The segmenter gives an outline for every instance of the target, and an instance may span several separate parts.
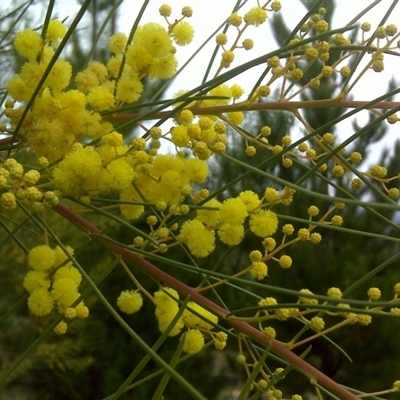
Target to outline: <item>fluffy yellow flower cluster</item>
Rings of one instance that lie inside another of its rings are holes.
[[[131,103],[139,100],[143,91],[143,81],[146,77],[152,79],[168,79],[176,73],[177,65],[173,43],[184,45],[190,42],[193,36],[193,29],[184,21],[174,25],[170,30],[156,23],[151,23],[138,27],[130,44],[124,34],[118,33],[109,39],[109,48],[112,54],[106,66],[94,60],[87,68],[76,75],[75,82],[78,90],[67,88],[71,85],[72,69],[70,63],[62,59],[57,59],[49,72],[46,71],[60,41],[68,29],[60,22],[54,19],[48,24],[47,34],[43,40],[39,33],[31,29],[27,29],[18,33],[13,45],[20,55],[28,59],[22,66],[21,71],[8,82],[7,89],[10,95],[16,102],[28,102],[37,90],[40,81],[46,72],[46,80],[36,95],[33,104],[18,131],[19,136],[25,139],[23,143],[31,148],[40,156],[45,156],[51,161],[61,157],[71,150],[72,146],[84,137],[95,139],[113,131],[112,125],[103,119],[99,112],[115,109],[126,103]],[[15,108],[13,103],[4,111],[10,120],[12,128],[18,127],[25,105]]]
[[[202,331],[209,332],[218,321],[216,316],[194,302],[189,302],[186,308],[170,332],[168,336],[175,336],[179,334],[185,326],[189,329],[181,339],[185,340],[182,350],[192,355],[198,352],[204,347],[204,337]],[[158,291],[154,295],[155,313],[160,331],[163,332],[167,329],[179,311],[179,295],[173,288],[164,288]],[[218,339],[221,336],[217,336],[217,341],[223,341]],[[226,342],[226,337],[224,341]]]
[[[187,221],[182,225],[179,237],[179,240],[187,245],[191,253],[198,257],[204,257],[209,255],[215,248],[215,233],[217,233],[221,242],[230,246],[234,246],[240,243],[244,237],[245,225],[245,221],[249,216],[249,228],[255,235],[264,238],[272,235],[276,232],[278,225],[278,219],[274,211],[261,209],[263,205],[262,201],[256,193],[248,190],[242,192],[235,198],[230,198],[225,200],[221,203],[215,199],[210,200],[204,204],[204,209],[197,211],[197,215],[195,219]]]
[[[131,148],[123,144],[123,137],[115,131],[104,136],[97,148],[75,144],[72,150],[53,170],[53,182],[60,194],[76,196],[107,194],[113,191],[119,193],[122,202],[142,202],[144,198],[149,202],[162,202],[177,205],[191,192],[190,188],[192,184],[202,184],[208,175],[208,168],[205,162],[195,158],[183,158],[171,155],[157,155],[153,157],[143,150],[137,150],[134,142]],[[129,219],[137,218],[144,212],[144,207],[139,205],[122,204],[120,208],[123,215]],[[130,183],[135,182],[135,187]]]
[[[22,201],[36,211],[42,210],[44,206],[53,206],[57,204],[59,200],[55,193],[51,191],[44,192],[44,193],[35,186],[39,181],[41,177],[39,171],[32,169],[24,173],[24,167],[14,159],[10,158],[1,163],[0,164],[0,191],[3,192],[0,197],[0,205],[5,210],[13,210],[17,208],[17,200]]]
[[[89,314],[88,308],[81,302],[73,308],[71,306],[80,296],[78,289],[82,279],[80,272],[72,264],[62,249],[58,245],[54,250],[46,245],[40,245],[33,248],[28,255],[28,263],[31,269],[24,278],[23,286],[30,294],[28,300],[28,306],[31,312],[37,316],[47,316],[56,306],[58,312],[63,315],[65,319],[82,318],[86,318]],[[65,333],[66,329],[65,322],[56,328],[55,333]],[[72,254],[74,250],[68,246],[68,251]]]
[[[190,108],[185,108],[179,114],[175,116],[176,125],[171,130],[171,142],[178,148],[189,148],[195,156],[200,159],[205,160],[215,153],[220,154],[225,152],[227,143],[226,132],[227,128],[226,123],[236,125],[240,124],[244,119],[244,112],[229,112],[222,114],[218,117],[214,115],[204,115],[200,117],[196,117]],[[206,96],[213,97],[197,102],[196,107],[200,108],[227,105],[233,103],[243,95],[244,91],[239,85],[234,85],[230,86],[223,84],[209,91]],[[183,90],[175,95],[177,96],[184,95]],[[196,104],[191,103],[187,106],[191,107]],[[182,105],[178,101],[176,106]]]

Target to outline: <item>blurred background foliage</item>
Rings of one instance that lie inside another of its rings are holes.
[[[85,300],[90,310],[90,319],[72,322],[65,336],[50,335],[20,366],[0,393],[0,399],[50,399],[97,400],[112,395],[145,355],[119,326],[93,294]],[[321,232],[323,239],[317,247],[309,243],[291,246],[287,251],[294,261],[290,270],[282,270],[277,264],[269,263],[268,285],[296,290],[303,288],[322,294],[333,284],[343,290],[392,256],[399,253],[399,243],[326,229]],[[312,363],[327,375],[343,384],[367,391],[375,391],[388,387],[400,377],[400,341],[392,319],[374,318],[370,326],[352,325],[333,333],[330,338],[341,346],[354,361],[350,362],[333,344],[322,338],[314,341],[310,353]],[[0,239],[1,314],[12,311],[0,324],[0,375],[8,368],[42,332],[49,323],[47,318],[35,318],[29,315],[22,283],[26,270],[25,252],[42,241],[36,222],[20,212],[14,219],[24,224],[13,241]],[[246,379],[242,368],[236,364],[237,343],[231,338],[225,351],[207,350],[177,367],[178,371],[210,400],[234,399]],[[75,32],[68,51],[68,58],[76,72],[88,64],[88,49],[92,49],[93,60],[105,61],[108,57],[106,39],[117,30],[118,13],[112,15],[101,37],[96,36],[99,29],[115,2],[93,0],[86,16],[86,28]],[[48,224],[53,227],[63,242],[75,248],[80,262],[94,280],[113,264],[113,257],[58,216],[48,212]],[[29,25],[33,18],[27,2],[14,12],[3,12],[0,22],[2,68],[1,87],[22,62],[11,49],[12,39],[16,30]],[[260,241],[248,235],[241,245],[229,251],[227,246],[222,246],[207,259],[198,261],[198,266],[210,269],[217,265],[217,272],[233,274],[249,264],[248,255],[251,250],[261,249]],[[291,134],[295,122],[292,114],[281,112],[248,113],[243,128],[254,133],[266,124],[272,128],[271,143],[280,144],[283,136]],[[365,210],[347,207],[341,211],[346,226],[358,231],[381,233],[399,239],[399,230]],[[145,301],[142,311],[124,319],[148,344],[153,344],[159,335],[152,305]],[[211,194],[247,171],[223,158],[213,156],[209,189]],[[332,204],[297,192],[294,202],[288,206],[279,206],[274,210],[283,217],[290,215],[307,219],[307,208],[314,204],[324,213]],[[134,288],[122,268],[117,265],[98,286],[113,305],[122,290]],[[246,163],[256,166],[265,160],[265,153],[260,151],[252,158],[245,156],[243,140],[231,130],[228,154]],[[373,286],[379,287],[387,301],[392,297],[393,287],[399,280],[395,264],[373,277]],[[387,135],[386,129],[381,125],[354,142],[347,152],[362,149],[364,155],[373,153],[374,145]],[[219,295],[233,308],[256,306],[256,299],[228,286],[218,288]],[[310,109],[305,112],[306,121],[315,128],[328,123],[343,113],[342,109]],[[268,186],[277,186],[260,176],[247,174],[246,178],[219,199],[248,188],[260,194]],[[129,243],[131,234],[127,229],[95,215],[89,215],[90,220],[122,242]],[[297,166],[287,170],[275,161],[265,165],[265,171],[290,182],[296,182],[306,171]],[[307,381],[300,373],[294,372],[279,385],[285,394],[300,393],[307,399],[309,395],[304,391]],[[151,399],[158,377],[126,393],[121,399]],[[390,175],[397,174],[400,143],[396,142],[390,151],[384,151],[380,156]],[[302,94],[303,100],[332,98],[336,95],[341,81]],[[271,324],[277,329],[279,340],[289,341],[302,326],[296,320]],[[291,33],[278,12],[271,20],[276,43],[281,45]],[[314,192],[336,195],[326,182],[313,175],[306,184]],[[169,265],[156,264],[189,284],[198,285],[198,278]],[[172,382],[166,389],[165,399],[189,399],[180,387]],[[165,360],[170,360],[177,344],[177,338],[169,338],[159,351]],[[133,268],[136,278],[151,292],[157,290],[159,284]],[[190,264],[187,254],[177,247],[168,251],[168,258]],[[283,302],[295,300],[267,291],[243,287],[262,297],[272,296]],[[147,86],[147,99],[158,91],[164,82],[154,82]],[[333,14],[335,1],[324,1],[328,23]],[[365,298],[371,282],[351,294],[356,298]],[[315,63],[303,79],[305,84],[321,68]],[[157,366],[151,361],[138,379],[157,371]],[[379,201],[366,189],[357,192],[357,197]],[[388,210],[380,212],[390,221],[398,221],[398,215]],[[1,224],[12,230],[18,228],[13,220],[2,220]],[[135,223],[135,228],[147,230],[144,217]],[[282,367],[278,362],[271,361],[270,367]],[[307,8],[314,2],[302,0]],[[300,347],[296,351],[299,355],[307,347]],[[335,126],[331,126],[331,132],[337,134]],[[361,128],[354,123],[354,130]],[[3,88],[0,96],[6,96]],[[128,129],[126,135],[133,133]]]

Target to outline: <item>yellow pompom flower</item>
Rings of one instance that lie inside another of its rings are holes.
[[[209,255],[215,248],[215,234],[213,230],[207,230],[205,226],[201,222],[197,220],[191,220],[185,222],[182,226],[179,237],[182,242],[186,244],[190,252],[197,257],[205,257]]]
[[[282,268],[287,269],[285,268],[290,268],[292,264],[292,260],[290,256],[284,255],[282,256],[281,256],[279,260],[279,264]]]
[[[38,32],[31,29],[26,29],[17,33],[16,37],[14,41],[14,46],[17,52],[22,56],[26,58],[31,61],[35,61],[43,45],[42,40]]]
[[[148,66],[147,73],[150,79],[167,79],[172,77],[175,73],[177,69],[178,63],[173,53],[171,53],[161,57],[154,58]]]
[[[70,293],[76,293],[78,285],[77,286],[76,282],[69,278],[60,278],[53,282],[51,293],[54,299],[56,300],[61,298],[62,296],[67,295]]]
[[[171,39],[166,29],[162,25],[152,22],[150,22],[137,29],[135,33],[134,39],[134,43],[138,48],[142,47],[148,51],[152,57],[161,57],[173,52],[173,47]]]
[[[201,318],[196,315],[186,308],[183,314],[183,320],[186,326],[188,326],[191,328],[202,328],[208,330],[213,329],[213,325]],[[218,317],[213,314],[194,302],[189,302],[187,307],[194,311],[208,320],[216,324],[218,323]]]
[[[298,232],[298,238],[301,240],[308,240],[310,237],[310,232],[309,230],[305,228],[300,228]]]
[[[204,346],[204,337],[202,333],[198,330],[196,329],[191,329],[182,336],[182,340],[184,340],[183,348],[183,351],[189,354],[195,354],[199,352]]]
[[[220,208],[221,222],[226,223],[232,225],[243,225],[243,224],[248,214],[246,205],[241,198],[231,198],[226,200],[222,204]]]
[[[252,262],[257,261],[261,261],[262,257],[262,253],[261,252],[257,250],[253,250],[249,255],[249,257]]]
[[[75,79],[75,83],[77,84],[77,88],[81,91],[86,93],[87,92],[93,87],[97,87],[100,83],[98,76],[93,72],[89,70],[85,70],[77,73]]]
[[[57,246],[56,247],[54,250],[55,256],[55,261],[54,265],[55,267],[59,266],[67,260],[68,258],[67,254],[64,251],[61,247]],[[71,256],[74,254],[74,250],[72,247],[68,246],[66,246],[66,249]]]
[[[116,147],[121,146],[124,141],[124,137],[119,133],[115,131],[112,132],[107,134],[103,136],[100,140],[100,145],[103,146],[109,146]]]
[[[274,340],[276,336],[276,332],[274,328],[270,327],[267,327],[263,329],[262,333],[264,337],[268,340]]]
[[[239,99],[244,93],[244,89],[239,85],[237,84],[235,84],[231,86],[232,97],[235,99]]]
[[[238,27],[242,22],[242,17],[237,14],[238,13],[234,13],[230,15],[228,19],[228,22],[230,25]]]
[[[49,314],[52,310],[54,305],[54,301],[50,293],[46,289],[42,288],[32,292],[28,299],[28,308],[34,315],[39,316],[44,316]]]
[[[223,67],[228,68],[233,61],[234,61],[235,55],[231,50],[226,50],[222,53],[221,58],[222,56],[221,64]]]
[[[76,317],[77,313],[76,314],[76,309],[70,307],[66,309],[64,313],[64,317],[68,319],[74,319]]]
[[[125,49],[127,42],[127,37],[124,33],[118,32],[111,36],[108,41],[108,46],[111,53],[116,54],[122,54],[125,50]]]
[[[170,16],[172,12],[172,8],[168,5],[166,4],[164,4],[160,6],[159,11],[160,15],[164,17],[168,17]]]
[[[189,135],[188,135],[186,126],[182,125],[179,125],[171,129],[171,139],[174,144],[179,147],[186,147],[189,145],[190,139]]]
[[[211,199],[211,200],[202,205],[205,207],[211,207],[216,208],[216,210],[204,209],[198,209],[196,219],[201,222],[208,227],[212,227],[218,225],[218,224],[220,220],[220,214],[219,209],[221,205],[219,201],[215,199]]]
[[[202,131],[210,129],[212,127],[213,123],[212,119],[206,116],[201,116],[203,117],[200,117],[198,122],[199,126]]]
[[[123,102],[132,103],[136,101],[140,98],[143,91],[143,86],[136,74],[129,75],[123,75],[118,82],[117,87],[117,99]]]
[[[63,39],[67,31],[66,27],[61,21],[57,20],[51,20],[48,25],[46,33],[45,40],[48,43],[53,46],[57,46],[59,43],[60,39]]]
[[[66,265],[61,267],[54,273],[53,277],[53,281],[56,281],[60,279],[67,278],[71,279],[74,283],[75,282],[77,288],[80,284],[82,279],[82,277],[78,269],[71,265]]]
[[[373,287],[367,291],[367,293],[369,298],[374,301],[379,300],[379,299],[381,296],[381,292],[379,288]]]
[[[121,311],[125,313],[130,314],[137,312],[142,306],[143,304],[143,300],[142,296],[139,292],[131,290],[132,291],[124,290],[126,291],[122,291],[117,300],[117,304]]]
[[[86,307],[82,302],[75,308],[76,312],[76,316],[81,319],[87,318],[89,315],[89,311],[88,307]]]
[[[194,30],[192,26],[187,22],[185,21],[181,21],[174,26],[172,30],[172,35],[173,39],[177,45],[183,46],[188,44],[192,41],[194,34]]]
[[[7,86],[7,90],[9,94],[10,95],[17,101],[28,101],[32,94],[32,90],[27,86],[25,81],[18,75],[15,75],[8,81]]]
[[[365,326],[369,325],[372,321],[372,316],[363,314],[358,314],[357,317],[357,321],[360,325]]]
[[[257,280],[261,280],[265,278],[268,274],[268,269],[267,265],[263,262],[253,262],[251,266],[249,271],[251,275],[257,279]]]
[[[237,112],[231,112],[227,113],[228,119],[232,124],[238,125],[243,122],[244,118],[244,113],[240,111],[235,111]]]
[[[29,186],[31,186],[35,185],[40,178],[40,174],[39,171],[35,170],[31,170],[27,172],[26,172],[23,177],[23,182]]]
[[[96,189],[100,189],[101,180],[99,174],[102,169],[102,161],[100,155],[91,147],[81,147],[77,146],[73,151],[66,155],[64,159],[57,165],[53,172],[53,178],[55,187],[63,192],[63,194],[80,194],[83,192]]]
[[[208,95],[213,96],[215,96],[226,97],[226,98],[207,100],[202,101],[202,106],[206,107],[218,105],[226,105],[230,103],[232,95],[232,91],[230,86],[223,84],[216,87],[209,92]]]
[[[275,213],[269,210],[261,210],[256,213],[251,215],[249,225],[252,232],[256,235],[261,237],[265,237],[273,235],[276,231],[278,226],[278,219]]]
[[[115,106],[115,100],[113,94],[106,88],[101,86],[97,86],[92,88],[87,96],[87,100],[90,105],[97,111],[103,111],[113,109]]]
[[[15,195],[13,193],[9,192],[5,193],[3,193],[0,198],[0,203],[3,209],[8,210],[13,210],[17,208],[17,204]]]
[[[244,20],[246,24],[256,26],[260,25],[266,21],[267,17],[267,13],[263,8],[259,7],[254,7],[248,11],[244,16]]]
[[[192,121],[194,117],[194,116],[191,110],[187,109],[183,109],[180,113],[179,116],[178,121],[185,125],[189,125]]]
[[[41,79],[46,68],[46,65],[42,63],[39,64],[35,61],[28,61],[22,65],[20,74],[19,75],[24,82],[25,82],[26,86],[30,88],[32,93]]]
[[[327,292],[327,296],[335,298],[340,298],[342,297],[342,293],[340,289],[335,287],[330,287]]]
[[[61,335],[66,333],[67,331],[67,324],[63,321],[62,321],[57,325],[55,326],[53,330],[57,335]]]
[[[325,323],[323,319],[320,317],[313,317],[310,321],[310,327],[313,331],[317,332],[321,332],[324,328],[325,327]]]
[[[226,342],[224,341],[222,341],[216,340],[214,343],[215,348],[218,350],[223,350],[226,346]]]
[[[58,92],[64,89],[69,85],[72,74],[72,66],[68,61],[64,60],[57,60],[50,72],[46,80],[46,85],[53,89],[53,90]]]
[[[158,321],[159,330],[163,332],[167,329],[171,322],[179,311],[179,307],[177,302],[167,294],[164,291],[168,292],[172,296],[178,300],[179,296],[175,290],[171,288],[164,288],[164,290],[160,290],[154,293],[154,298],[153,300],[156,308],[155,310],[155,314]],[[170,337],[175,336],[180,333],[180,332],[184,326],[184,324],[181,316],[176,324],[172,329],[169,334]]]
[[[187,174],[188,179],[193,182],[197,184],[203,184],[208,175],[209,170],[208,165],[205,161],[195,158],[188,158],[184,160],[185,170],[185,174]]]
[[[60,314],[64,314],[67,309],[72,306],[73,303],[78,299],[80,295],[78,291],[76,290],[71,290],[67,292],[66,292],[56,300],[56,303],[58,307],[58,311]]]
[[[271,297],[267,297],[263,299],[262,299],[258,302],[258,306],[262,307],[267,306],[274,305],[278,304],[277,300],[275,298]]]
[[[221,331],[217,333],[215,337],[215,340],[222,342],[226,342],[228,338],[228,335],[224,332]]]
[[[299,296],[299,300],[301,303],[308,304],[318,304],[318,300],[311,297],[305,297]],[[310,290],[306,289],[302,289],[301,288],[300,293],[311,295],[313,294]]]
[[[105,83],[106,81],[108,77],[108,72],[107,68],[103,63],[96,61],[92,61],[89,65],[87,69],[89,71],[95,74],[101,83]],[[111,82],[109,81],[107,81],[107,82]]]
[[[55,251],[46,245],[40,245],[35,247],[29,252],[28,257],[28,263],[31,268],[37,271],[46,271],[50,269],[54,266],[55,262]]]
[[[184,6],[181,11],[181,14],[185,17],[190,18],[193,14],[193,9],[189,6]]]
[[[130,67],[132,73],[136,73],[141,76],[147,73],[148,68],[150,64],[154,59],[151,53],[142,45],[141,48],[137,43],[133,43],[128,46],[126,54],[126,66]],[[117,77],[121,66],[122,59],[122,55],[118,55],[110,59],[107,64],[107,67],[114,77]]]
[[[143,214],[144,210],[144,205],[122,204],[119,206],[121,214],[127,219],[130,220],[134,220],[138,218]],[[139,202],[143,201],[133,186],[130,186],[121,191],[119,198],[122,202],[127,201],[132,202],[130,201],[135,201]]]
[[[34,187],[30,187],[25,190],[25,199],[32,202],[39,201],[43,198],[43,194],[38,188]]]
[[[257,209],[261,204],[261,200],[260,200],[258,195],[252,191],[251,190],[247,190],[242,192],[237,197],[243,201],[245,205],[247,210],[250,211]]]
[[[237,225],[223,224],[218,230],[218,235],[221,241],[222,242],[230,246],[234,246],[239,244],[242,240],[244,236],[244,229],[243,225]]]
[[[267,187],[264,194],[265,199],[270,203],[273,204],[279,200],[279,198],[278,193],[276,189],[272,187]]]
[[[33,270],[35,271],[29,271],[25,277],[23,283],[24,288],[30,293],[31,293],[39,289],[45,289],[47,290],[50,286],[50,280],[47,274],[43,271],[37,271]]]
[[[111,163],[107,166],[107,170],[109,173],[110,180],[109,185],[113,190],[121,191],[131,186],[131,183],[135,176],[135,173],[132,167],[128,163],[125,159],[119,158],[109,162]]]

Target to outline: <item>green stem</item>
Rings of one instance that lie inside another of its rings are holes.
[[[216,315],[227,323],[233,328],[247,336],[251,339],[266,347],[271,345],[271,350],[287,361],[289,364],[293,365],[309,378],[319,382],[327,389],[344,400],[357,400],[357,396],[354,395],[333,380],[289,350],[282,344],[275,340],[270,341],[265,338],[260,331],[246,323],[232,319],[226,318],[228,311],[202,295],[195,290],[184,283],[158,268],[146,260],[141,258],[136,254],[125,248],[124,248],[113,242],[109,241],[107,236],[103,234],[100,230],[80,216],[76,214],[68,207],[62,204],[59,204],[53,208],[60,215],[74,224],[89,235],[95,233],[99,242],[111,251],[122,256],[127,261],[131,263],[144,272],[165,285],[173,288],[182,294],[189,296],[194,301]],[[157,363],[170,370],[169,365],[163,360],[134,332],[136,341],[140,342],[141,347],[152,354]],[[111,308],[113,314],[117,312]],[[128,326],[124,327],[132,331]],[[125,321],[120,321],[125,325]],[[115,316],[120,319],[118,314]]]
[[[384,101],[378,102],[369,106],[370,101],[341,100],[339,99],[327,99],[325,100],[293,101],[288,102],[282,101],[276,101],[253,103],[249,104],[239,103],[234,104],[209,107],[190,107],[191,111],[196,115],[219,115],[226,112],[245,111],[256,111],[273,110],[288,111],[292,112],[297,109],[342,108],[356,108],[365,106],[366,109],[391,109],[400,106],[400,102],[392,101]],[[171,111],[158,111],[160,112],[148,113],[141,118],[141,114],[126,114],[113,116],[112,121],[134,120],[136,119],[145,120],[162,119],[171,116]]]

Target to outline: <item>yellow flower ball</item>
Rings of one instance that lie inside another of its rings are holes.
[[[221,205],[219,201],[215,199],[211,199],[211,200],[202,205],[206,208],[204,209],[198,209],[196,219],[201,222],[208,227],[212,227],[218,225],[218,224],[220,220],[220,214],[219,209]],[[209,208],[215,208],[215,210],[211,209],[206,209]]]
[[[67,30],[66,26],[60,21],[58,20],[51,20],[48,25],[45,38],[46,42],[53,46],[59,45],[58,44],[60,40],[60,39],[64,38],[65,34],[66,34]]]
[[[28,263],[31,268],[37,271],[46,271],[50,269],[54,266],[56,258],[55,255],[55,251],[46,245],[40,245],[35,247],[29,252],[28,257]]]
[[[268,273],[268,269],[267,265],[263,262],[253,262],[249,271],[251,275],[257,279],[257,280],[261,280],[265,278],[266,277]]]
[[[128,314],[131,314],[136,312],[142,307],[143,303],[143,299],[141,293],[134,291],[130,290],[132,291],[124,290],[126,291],[122,291],[117,300],[117,304],[121,311]]]
[[[24,57],[25,57],[31,61],[36,61],[36,57],[37,57],[43,45],[42,40],[39,33],[31,29],[26,29],[17,33],[16,37],[14,41],[14,46],[17,52]]]
[[[50,286],[50,280],[47,273],[43,271],[37,271],[33,270],[35,271],[29,271],[25,277],[23,283],[24,288],[30,293],[32,293],[37,290],[40,289],[45,289],[47,290]]]
[[[179,299],[179,295],[174,289],[170,288],[164,288],[164,290],[160,290],[154,293],[154,297],[153,301],[156,307],[155,312],[156,317],[158,321],[158,326],[160,331],[163,332],[167,329],[177,313],[178,313],[179,309],[177,302],[173,299],[174,298]],[[184,326],[182,316],[177,322],[170,332],[168,336],[175,336],[180,333],[180,332]],[[168,292],[173,297],[172,299],[169,295],[164,292],[164,291]]]
[[[232,225],[243,225],[245,220],[248,215],[247,207],[243,200],[239,198],[231,198],[224,201],[221,206],[220,209],[221,223],[226,223]]]
[[[218,235],[222,243],[232,246],[238,245],[242,240],[244,236],[244,229],[243,225],[237,225],[223,224],[218,230]]]
[[[211,330],[214,326],[200,317],[191,312],[188,308],[183,313],[183,320],[186,326],[193,328],[202,328],[207,330]],[[218,317],[213,314],[199,305],[193,302],[189,302],[188,307],[201,316],[217,325],[218,322]]]
[[[199,352],[204,346],[204,337],[202,333],[198,330],[196,329],[192,329],[185,333],[185,334],[182,338],[183,341],[184,339],[183,351],[189,354],[195,354]]]
[[[215,248],[215,234],[213,230],[208,230],[200,221],[194,220],[186,221],[182,226],[180,234],[180,240],[188,246],[190,253],[197,257],[205,257],[209,255]]]
[[[265,237],[273,235],[276,231],[278,226],[278,219],[275,213],[269,210],[261,210],[256,213],[251,215],[249,225],[252,232],[256,235],[261,237]]]
[[[44,316],[49,314],[52,310],[54,305],[54,301],[50,293],[46,289],[42,288],[32,292],[28,299],[28,308],[34,315],[39,316]]]
[[[181,21],[174,26],[172,30],[172,36],[176,44],[182,46],[189,44],[193,39],[194,35],[194,30],[192,26],[187,22],[185,21]]]

